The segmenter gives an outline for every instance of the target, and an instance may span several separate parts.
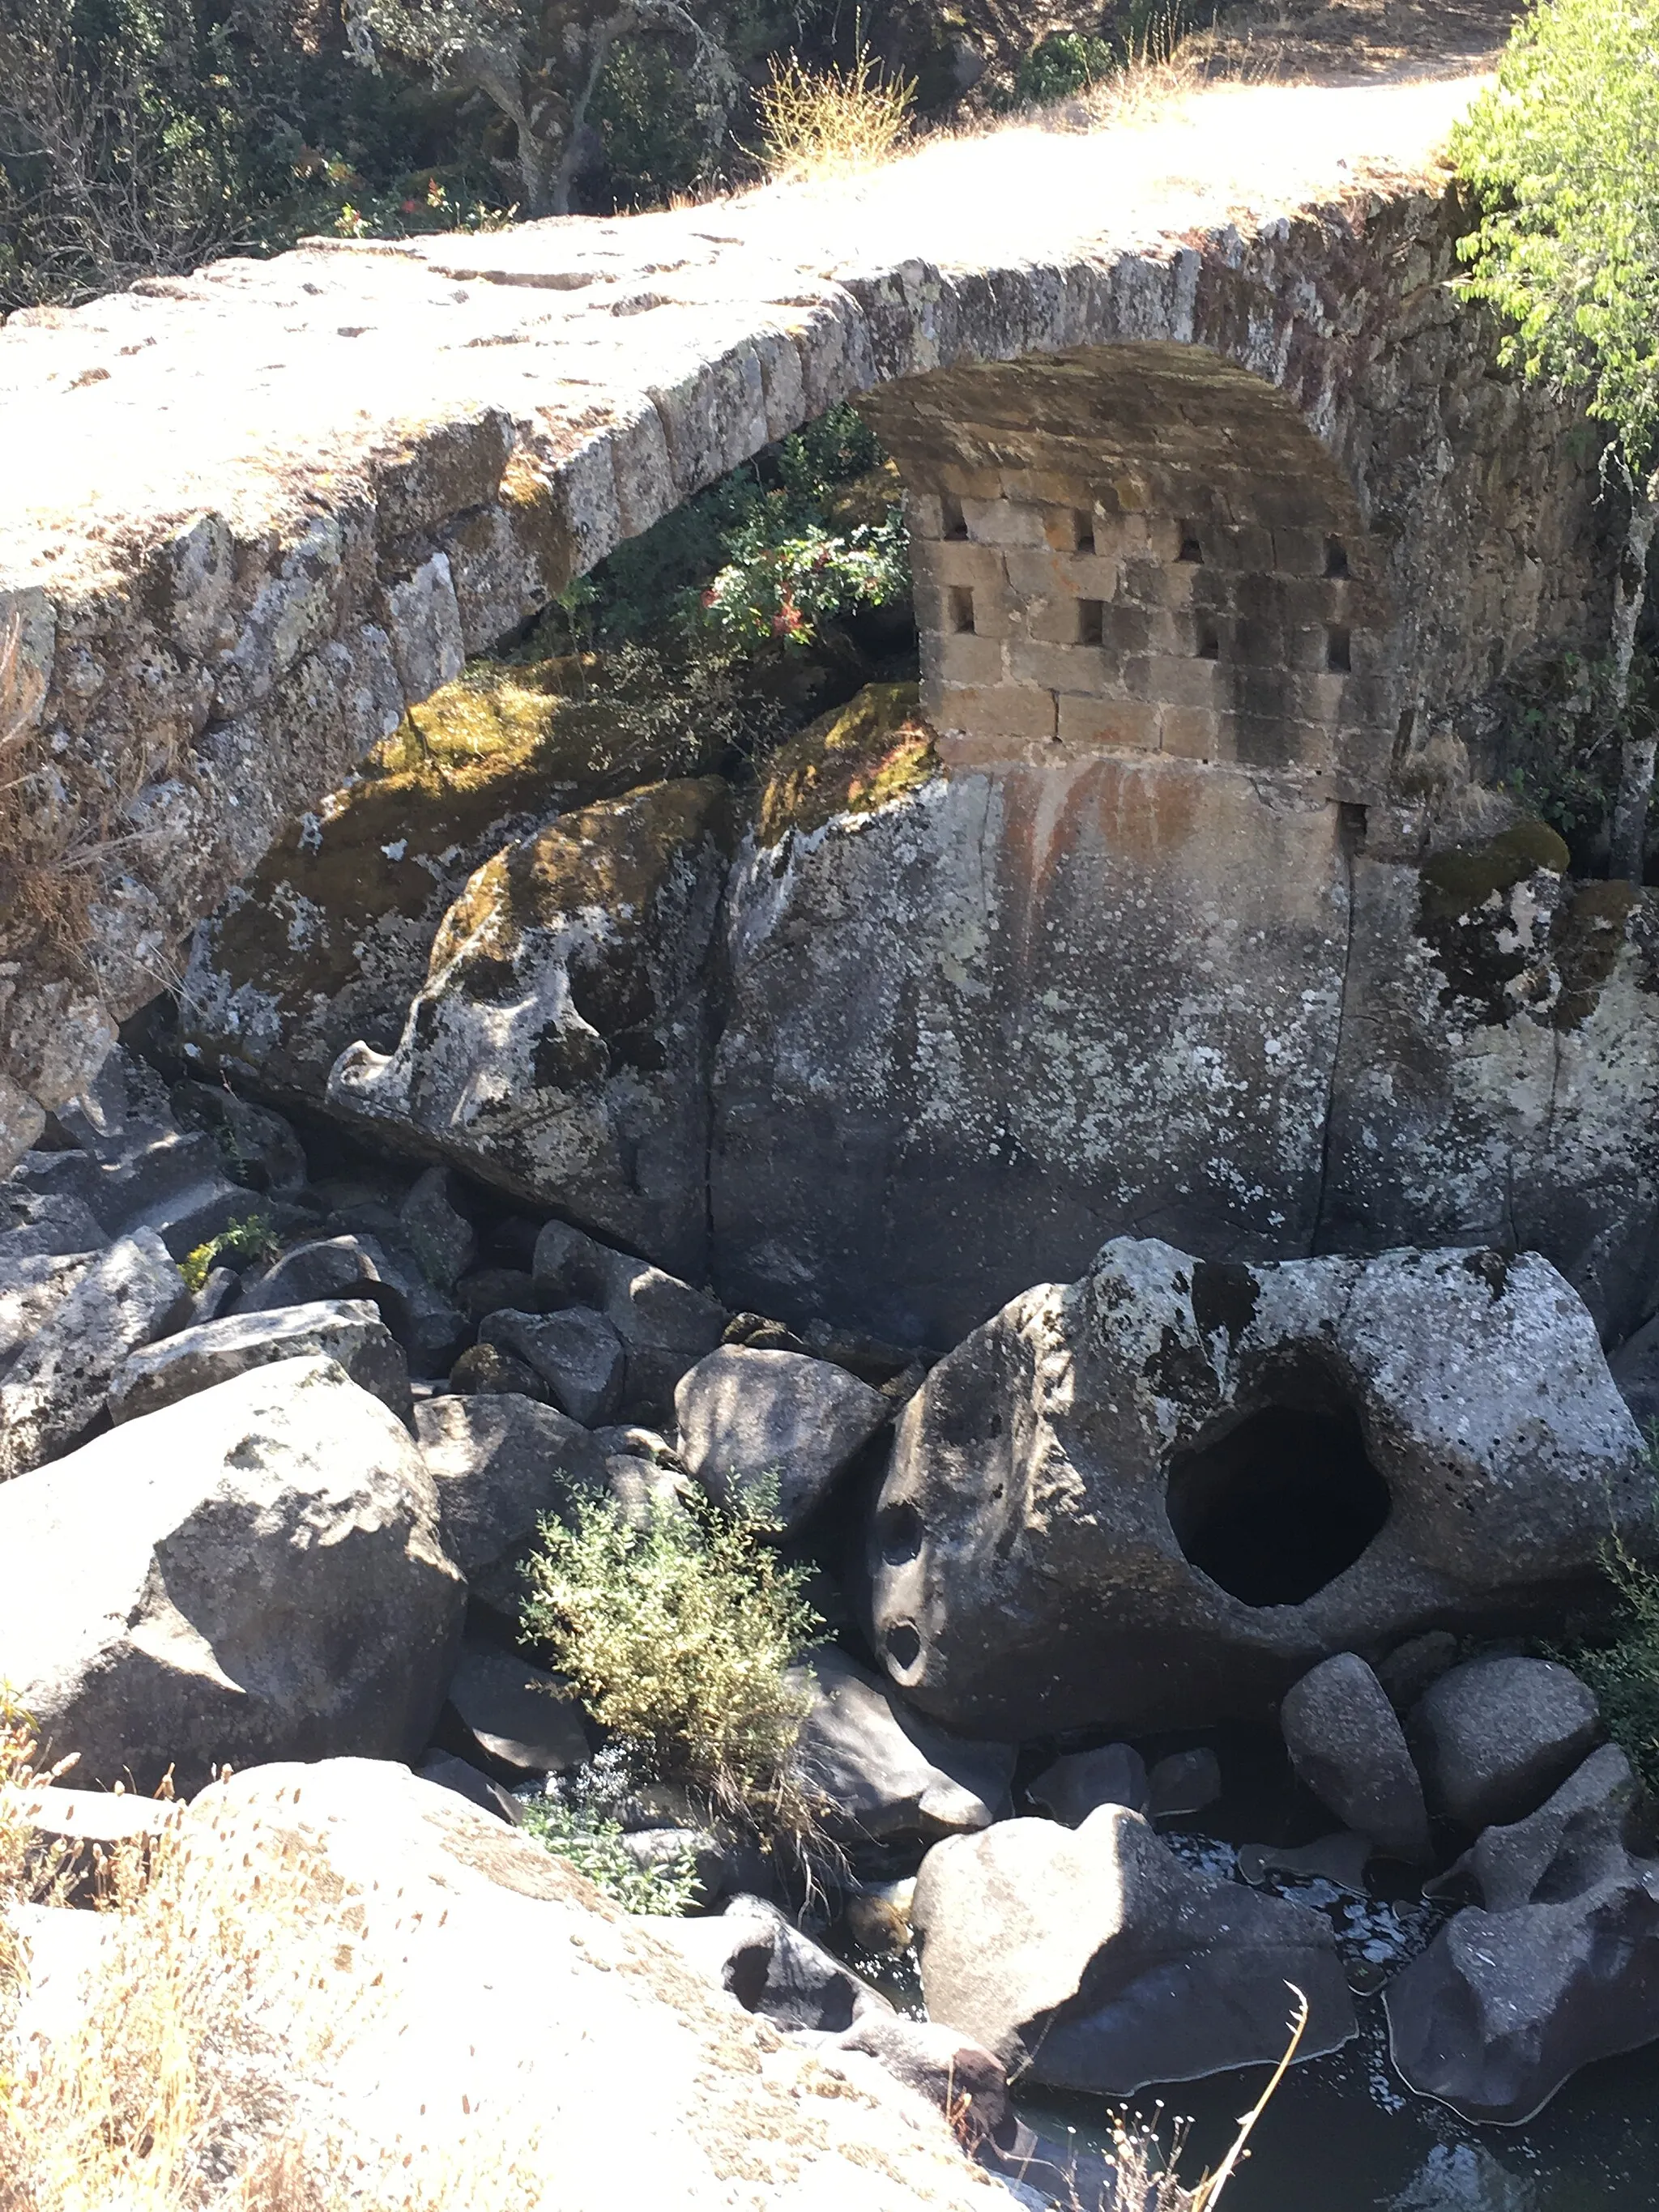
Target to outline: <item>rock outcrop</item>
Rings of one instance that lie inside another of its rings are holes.
[[[1125,2096],[1151,2081],[1172,2081],[1279,2057],[1285,2046],[1286,1981],[1305,1994],[1311,2008],[1304,2056],[1335,2049],[1356,2031],[1352,2006],[1328,1925],[1317,1914],[1231,1883],[1213,1882],[1183,1868],[1138,1813],[1106,1805],[1074,1830],[1048,1821],[1018,1819],[936,1845],[922,1863],[913,1911],[928,2014],[981,2041],[1012,2071],[1050,2087]]]
[[[1610,1524],[1645,1542],[1647,1491],[1638,1433],[1609,1376],[1590,1316],[1555,1270],[1537,1256],[1456,1250],[1249,1267],[1206,1263],[1155,1242],[1116,1241],[1077,1284],[1041,1286],[1015,1302],[943,1359],[905,1410],[871,1527],[872,1621],[888,1671],[908,1696],[948,1726],[1012,1738],[1070,1725],[1151,1727],[1263,1711],[1307,1668],[1336,1651],[1380,1651],[1424,1626],[1522,1620],[1595,1577]]]
[[[258,1367],[300,1358],[328,1358],[343,1368],[352,1382],[380,1399],[405,1424],[412,1418],[412,1402],[406,1358],[373,1304],[366,1300],[336,1300],[225,1317],[188,1328],[132,1353],[118,1371],[106,1395],[110,1416],[117,1424],[137,1419]]]
[[[721,888],[729,800],[724,783],[708,779],[662,782],[561,818],[483,865],[446,916],[399,1041],[389,1055],[354,1046],[330,1075],[329,1100],[335,1110],[399,1142],[432,1146],[520,1195],[558,1204],[596,1233],[650,1249],[678,1273],[703,1273],[706,1226],[701,1194],[706,1146],[709,1020],[701,981]]]
[[[260,1368],[111,1432],[62,1462],[0,1486],[0,1536],[12,1589],[0,1626],[0,1670],[57,1756],[76,1754],[77,1783],[154,1789],[169,1771],[182,1790],[199,1787],[222,1765],[348,1753],[412,1759],[428,1739],[455,1655],[465,1593],[459,1572],[441,1548],[434,1485],[402,1424],[329,1359],[313,1358]]]

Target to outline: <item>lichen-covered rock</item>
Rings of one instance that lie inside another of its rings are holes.
[[[792,1534],[823,1504],[852,1461],[890,1418],[890,1404],[876,1389],[833,1364],[792,1352],[724,1344],[683,1376],[675,1392],[680,1453],[687,1469],[720,1506],[771,1495],[766,1510],[775,1514],[782,1534]]]
[[[904,1413],[870,1529],[871,1615],[887,1669],[909,1696],[950,1727],[1016,1739],[1073,1725],[1133,1729],[1265,1711],[1302,1672],[1333,1653],[1377,1651],[1430,1626],[1479,1628],[1534,1620],[1576,1583],[1593,1583],[1611,1527],[1638,1546],[1651,1540],[1641,1439],[1612,1382],[1589,1313],[1553,1268],[1537,1256],[1454,1250],[1247,1266],[1205,1263],[1158,1242],[1117,1240],[1076,1284],[1040,1285],[1007,1307],[938,1364]]]
[[[464,1585],[441,1546],[433,1485],[404,1427],[329,1358],[308,1358],[258,1369],[98,1438],[69,1459],[0,1486],[0,1534],[12,1587],[0,1626],[0,1669],[58,1755],[78,1754],[77,1777],[90,1785],[155,1788],[169,1768],[188,1792],[227,1763],[240,1767],[268,1757],[347,1753],[411,1759],[428,1739],[459,1637]]]
[[[1353,1653],[1340,1653],[1311,1669],[1286,1694],[1280,1711],[1281,1729],[1295,1772],[1316,1797],[1349,1828],[1364,1833],[1384,1853],[1420,1865],[1432,1856],[1423,1790],[1399,1722],[1378,1677]]]
[[[601,1234],[617,1237],[682,1273],[702,1273],[707,1222],[703,1190],[710,1017],[702,976],[723,878],[729,797],[718,779],[661,782],[566,817],[500,854],[476,873],[442,921],[426,979],[390,1055],[358,1043],[342,1055],[329,1080],[329,1103],[341,1115],[448,1158],[502,1188],[562,1211]]]
[[[116,1374],[106,1397],[114,1423],[134,1421],[252,1370],[297,1358],[327,1358],[337,1363],[354,1383],[377,1397],[406,1424],[412,1414],[407,1359],[372,1303],[366,1300],[336,1300],[226,1316],[189,1327],[132,1353]]]
[[[0,1484],[35,1468],[75,1444],[104,1412],[106,1395],[130,1355],[187,1317],[190,1300],[184,1279],[155,1231],[142,1228],[133,1236],[120,1238],[97,1257],[44,1321],[30,1342],[15,1355],[0,1385]]]
[[[715,1273],[729,1300],[798,1325],[820,1313],[908,1343],[950,1343],[1028,1283],[1080,1268],[1109,1237],[1149,1218],[1180,1235],[1266,1257],[1309,1245],[1318,1213],[1318,1166],[1346,957],[1346,866],[1337,809],[1286,794],[1267,799],[1248,780],[1185,761],[1119,752],[944,775],[921,741],[901,732],[852,780],[787,761],[763,787],[728,894],[729,1006],[715,1062],[712,1194]]]
[[[410,712],[398,731],[374,750],[356,776],[286,829],[253,874],[197,933],[181,1000],[181,1028],[207,1065],[243,1065],[271,1092],[320,1101],[332,1063],[354,1042],[389,1053],[396,1045],[444,915],[477,866],[551,816],[665,776],[701,772],[708,741],[694,719],[647,720],[609,698],[574,659],[521,665],[481,661]]]

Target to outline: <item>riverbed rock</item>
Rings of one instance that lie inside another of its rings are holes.
[[[452,1291],[459,1278],[471,1267],[477,1254],[477,1237],[471,1224],[450,1200],[450,1175],[445,1168],[434,1166],[417,1178],[398,1206],[398,1218],[403,1234],[427,1279],[440,1290]]]
[[[711,1008],[702,984],[724,878],[730,795],[718,778],[661,782],[563,817],[499,854],[473,876],[438,930],[425,984],[411,1002],[402,1036],[389,1054],[356,1044],[343,1054],[328,1079],[331,1109],[361,1126],[386,1127],[528,1200],[559,1206],[601,1235],[618,1237],[678,1273],[702,1273],[708,1227],[704,1194]]]
[[[153,1789],[171,1768],[181,1790],[198,1788],[222,1763],[240,1766],[276,1754],[414,1757],[427,1741],[459,1640],[464,1585],[441,1546],[434,1488],[407,1432],[384,1405],[325,1358],[259,1368],[97,1439],[68,1459],[0,1486],[0,1536],[12,1589],[0,1623],[0,1670],[58,1754],[78,1753],[77,1782]]]
[[[941,2118],[869,2062],[823,2051],[745,2014],[668,1946],[657,1923],[611,1909],[580,1876],[527,1835],[390,1763],[342,1759],[245,1771],[204,1794],[185,1814],[186,1835],[206,1874],[302,1849],[321,1854],[321,1898],[343,1884],[340,1936],[349,1959],[299,1991],[291,2048],[327,2056],[311,2079],[326,2092],[296,2114],[307,2148],[332,2170],[345,2115],[350,2148],[376,2173],[399,2169],[410,2145],[425,2144],[445,2174],[492,2172],[510,2158],[532,2197],[546,2174],[570,2212],[600,2212],[617,2201],[619,2157],[629,2201],[660,2208],[729,2201],[733,2157],[742,2160],[744,2199],[757,2212],[823,2212],[858,2204],[873,2212],[990,2212],[993,2185],[967,2164]],[[615,2110],[618,2069],[652,2085],[623,2145],[595,2117]],[[830,2057],[845,2075],[818,2095]],[[307,1918],[305,1936],[337,1938]]]
[[[254,1368],[297,1358],[325,1357],[336,1360],[355,1383],[380,1399],[406,1425],[413,1413],[406,1357],[369,1301],[337,1300],[233,1316],[190,1327],[131,1354],[113,1379],[107,1396],[111,1418],[118,1424],[139,1419]]]
[[[589,1429],[610,1421],[621,1407],[627,1358],[621,1338],[605,1316],[588,1307],[574,1306],[547,1316],[506,1310],[490,1314],[480,1325],[481,1341],[498,1346],[531,1368],[546,1386],[554,1404]]]
[[[1200,1726],[1222,1716],[1264,1717],[1300,1674],[1336,1651],[1380,1649],[1432,1625],[1473,1631],[1542,1622],[1575,1584],[1593,1590],[1612,1530],[1638,1549],[1652,1541],[1641,1439],[1609,1376],[1590,1316],[1556,1270],[1536,1255],[1453,1249],[1246,1266],[1200,1261],[1156,1241],[1117,1240],[1077,1284],[1040,1285],[1008,1306],[939,1363],[904,1412],[872,1520],[868,1553],[872,1630],[888,1672],[908,1697],[948,1727],[1017,1739],[1064,1728]]]
[[[1395,1647],[1376,1667],[1377,1677],[1397,1714],[1408,1713],[1433,1683],[1458,1662],[1458,1638],[1448,1631],[1428,1631]]]
[[[1601,1730],[1594,1694],[1569,1668],[1557,1662],[1522,1656],[1475,1659],[1453,1668],[1433,1684],[1410,1716],[1411,1732],[1435,1809],[1468,1829],[1516,1821],[1534,1810],[1583,1759]]]
[[[624,1401],[629,1419],[653,1424],[672,1419],[674,1391],[684,1375],[720,1342],[728,1316],[714,1297],[663,1270],[605,1244],[562,1221],[549,1222],[538,1236],[532,1261],[535,1282],[555,1306],[586,1305],[602,1312],[619,1334],[627,1354]]]
[[[416,1770],[418,1778],[453,1792],[509,1826],[520,1826],[523,1818],[523,1809],[515,1798],[494,1778],[459,1756],[441,1751],[430,1751],[422,1758]]]
[[[1126,2096],[1151,2081],[1176,2081],[1279,2057],[1287,2043],[1285,1982],[1304,1991],[1312,2008],[1302,2056],[1334,2050],[1356,2031],[1352,2002],[1328,1923],[1316,1912],[1188,1871],[1138,1813],[1109,1804],[1073,1830],[1048,1820],[1018,1819],[935,1845],[922,1863],[913,1911],[928,2015],[968,2033],[1036,2084]]]
[[[1659,1419],[1659,1316],[1655,1316],[1628,1338],[1609,1361],[1613,1378],[1637,1421],[1646,1434]]]
[[[227,1171],[228,1159],[214,1136],[199,1127],[181,1127],[163,1081],[154,1070],[118,1045],[83,1095],[55,1115],[55,1135],[64,1150],[28,1155],[11,1178],[16,1183],[81,1199],[100,1220],[106,1240],[153,1228],[177,1259],[226,1228],[233,1218],[257,1210],[257,1200]]]
[[[518,1570],[537,1540],[539,1520],[547,1514],[567,1517],[579,1498],[603,1495],[606,1480],[603,1457],[584,1429],[556,1409],[514,1395],[437,1395],[416,1406],[416,1437],[434,1484],[442,1540],[473,1593],[516,1620],[522,1592]]]
[[[650,1917],[649,1923],[662,1940],[672,1943],[696,1971],[734,1996],[746,2010],[760,2014],[786,2029],[837,2033],[867,2016],[891,2016],[891,2003],[839,1960],[798,1930],[775,1905],[756,1896],[742,1895],[731,1899],[717,1918],[689,1920]]]
[[[259,1102],[242,1097],[226,1085],[186,1081],[173,1085],[168,1097],[175,1115],[184,1127],[204,1129],[212,1135],[234,1182],[266,1196],[291,1199],[303,1189],[309,1177],[305,1152],[290,1123],[281,1115]]]
[[[1286,1693],[1280,1710],[1281,1728],[1292,1766],[1302,1782],[1347,1826],[1370,1837],[1382,1852],[1411,1863],[1424,1864],[1433,1855],[1422,1787],[1398,1718],[1376,1675],[1356,1654],[1341,1652],[1310,1670]]]
[[[13,1249],[9,1238],[0,1236],[0,1378],[94,1266],[98,1252],[90,1249],[73,1254]]]
[[[1520,1822],[1488,1828],[1438,1888],[1469,1887],[1480,1901],[1457,1913],[1424,1953],[1393,1978],[1384,1993],[1394,2060],[1408,2084],[1476,2121],[1516,2124],[1532,2117],[1580,2066],[1659,2038],[1659,1862],[1630,1850],[1640,1793],[1625,1753],[1610,1745],[1595,1751],[1542,1805]]]
[[[330,1297],[369,1298],[379,1307],[388,1328],[408,1353],[413,1372],[426,1376],[447,1372],[469,1334],[464,1317],[425,1274],[412,1253],[404,1253],[388,1241],[366,1234],[348,1234],[298,1243],[258,1274],[245,1279],[238,1307],[249,1314]]]
[[[584,1764],[591,1753],[580,1705],[567,1682],[490,1644],[465,1642],[446,1691],[438,1739],[459,1755],[499,1771],[507,1780],[565,1771]]]
[[[106,1394],[131,1352],[161,1336],[188,1313],[189,1295],[181,1274],[156,1231],[141,1228],[132,1237],[123,1237],[101,1254],[13,1360],[0,1386],[0,1482],[10,1480],[73,1446],[104,1411]]]
[[[449,1387],[459,1398],[494,1394],[534,1399],[538,1406],[551,1406],[554,1395],[537,1371],[497,1344],[470,1344],[449,1371]]]
[[[1074,1828],[1103,1805],[1117,1804],[1144,1814],[1148,1809],[1148,1772],[1140,1754],[1128,1745],[1111,1744],[1089,1752],[1063,1755],[1028,1784],[1028,1796],[1064,1825]]]
[[[800,1778],[828,1800],[831,1825],[850,1834],[878,1840],[902,1835],[932,1838],[987,1828],[1006,1808],[1014,1762],[1013,1747],[955,1739],[911,1710],[884,1683],[835,1647],[824,1647],[799,1666],[793,1676],[811,1695],[795,1754]]]
[[[680,1453],[687,1470],[721,1506],[775,1489],[774,1508],[783,1534],[794,1534],[823,1503],[853,1460],[890,1417],[890,1407],[879,1392],[835,1364],[791,1352],[724,1345],[699,1362],[679,1381],[675,1394]]]
[[[1221,1797],[1224,1782],[1218,1754],[1207,1747],[1198,1747],[1170,1753],[1155,1763],[1148,1772],[1146,1811],[1152,1820],[1183,1816],[1202,1810]]]

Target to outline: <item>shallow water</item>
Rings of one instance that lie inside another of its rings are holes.
[[[1361,2033],[1340,2051],[1294,2068],[1252,2135],[1252,2154],[1227,2188],[1224,2212],[1645,2212],[1659,2204],[1659,2044],[1585,2069],[1532,2121],[1516,2129],[1477,2126],[1405,2087],[1390,2064],[1382,2005],[1376,1996],[1356,1996]],[[1445,1914],[1413,1899],[1358,1899],[1328,1882],[1273,1879],[1273,1890],[1329,1914],[1352,1980],[1378,1982],[1425,1945]],[[1193,2122],[1180,2169],[1189,2183],[1221,2157],[1268,2077],[1266,2067],[1143,2092],[1128,2108],[1150,2118],[1162,2100],[1166,2142],[1174,2114]],[[1022,2115],[1043,2135],[1073,2138],[1079,2148],[1110,2151],[1109,2106],[1097,2098],[1037,2093],[1018,2100]],[[1232,1847],[1205,1836],[1166,1834],[1165,1839],[1194,1869],[1223,1879],[1232,1871]]]

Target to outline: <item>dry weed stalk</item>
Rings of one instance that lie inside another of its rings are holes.
[[[828,182],[877,167],[893,158],[906,143],[916,88],[914,81],[887,78],[862,44],[849,70],[808,70],[793,54],[781,64],[774,62],[768,83],[757,96],[762,132],[762,158],[769,179],[775,182]]]
[[[383,2020],[384,1985],[363,1961],[364,1910],[315,1846],[276,1824],[256,1833],[207,1829],[180,1808],[157,1834],[116,1846],[99,1857],[100,1942],[71,2027],[43,2037],[31,2035],[26,2011],[31,1963],[26,1944],[11,1947],[10,1999],[0,2027],[22,2041],[0,2045],[0,2212],[510,2212],[538,2198],[535,2141],[458,2140],[416,2153],[331,2140],[317,2124],[334,2053]],[[60,1862],[40,1850],[20,1798],[53,1778],[34,1767],[35,1747],[26,1722],[9,1710],[0,1747],[0,1915],[25,1899],[61,1899]]]

